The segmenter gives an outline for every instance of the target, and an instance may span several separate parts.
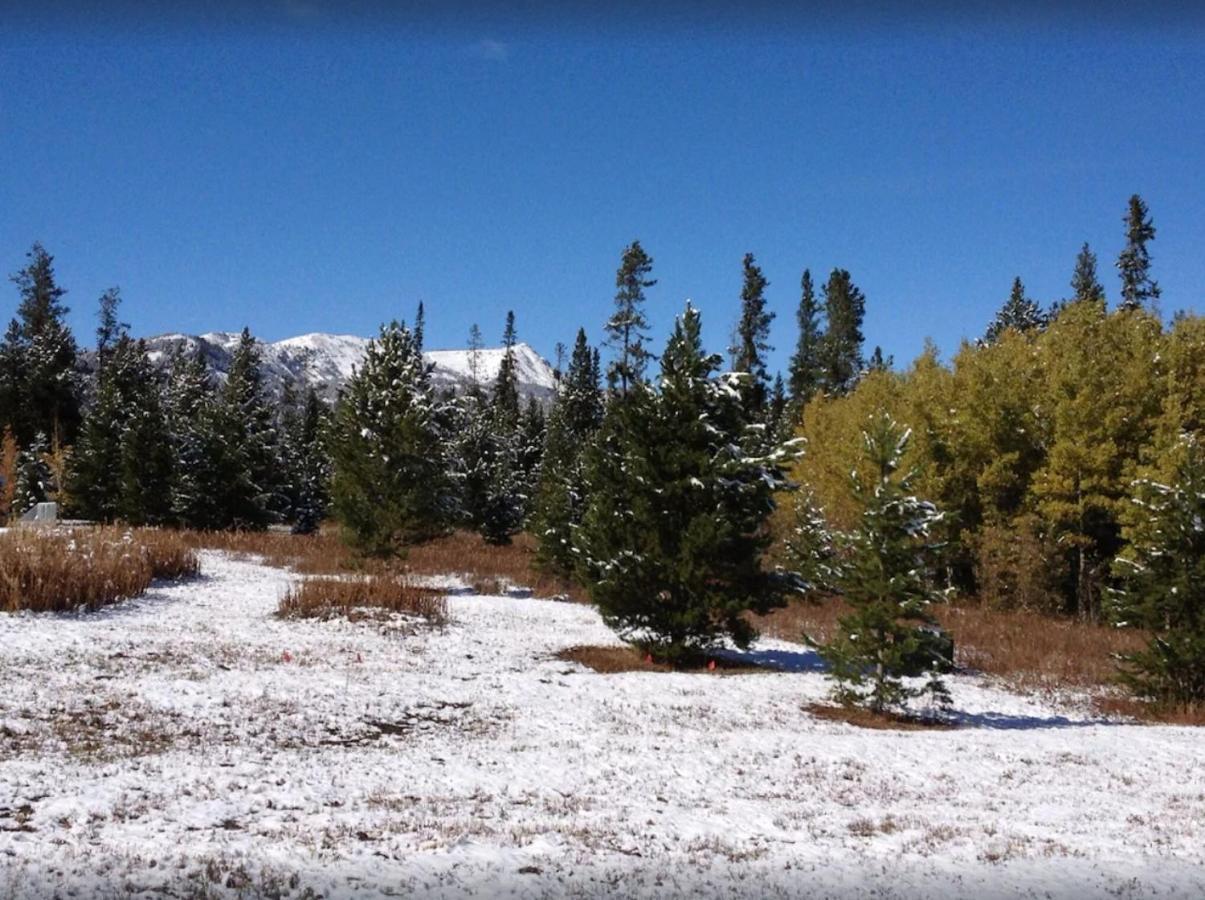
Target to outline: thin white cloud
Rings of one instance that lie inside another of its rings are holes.
[[[485,38],[473,45],[473,51],[479,58],[496,62],[505,62],[510,58],[511,46],[507,43],[489,38]]]

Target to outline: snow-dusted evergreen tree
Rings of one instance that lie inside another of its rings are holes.
[[[622,637],[666,659],[681,663],[697,657],[725,636],[744,647],[755,634],[744,614],[748,609],[762,612],[782,603],[789,579],[762,567],[762,555],[769,542],[768,519],[774,508],[774,493],[785,486],[779,453],[756,459],[743,453],[747,427],[736,377],[715,375],[721,358],[703,352],[699,314],[688,303],[662,356],[659,392],[639,382],[630,385],[627,399],[609,405],[600,434],[588,453],[587,467],[590,502],[576,535],[582,579],[606,620]]]
[[[621,395],[626,396],[631,386],[644,380],[644,374],[650,354],[643,346],[647,336],[648,322],[644,311],[645,289],[656,285],[656,280],[648,277],[652,270],[653,259],[642,248],[639,241],[633,241],[623,252],[616,279],[615,311],[605,326],[609,344],[616,350],[618,357],[608,369],[608,381],[612,388],[618,385]]]
[[[784,548],[787,560],[812,594],[836,594],[846,571],[841,553],[843,538],[830,527],[825,512],[812,491],[806,490],[797,495],[794,505],[794,522],[784,541]]]
[[[381,328],[379,337],[369,342],[362,365],[347,383],[336,411],[332,431],[332,507],[353,546],[363,552],[382,555],[397,552],[406,544],[431,537],[445,530],[451,518],[452,500],[443,443],[438,426],[438,411],[429,380],[429,369],[410,330],[395,321]]]
[[[747,417],[752,421],[764,414],[769,394],[769,379],[765,364],[765,355],[773,349],[768,342],[771,323],[775,314],[766,309],[765,290],[769,283],[751,252],[743,257],[743,279],[739,317],[736,328],[736,342],[731,349],[734,371],[748,375],[741,388]]]
[[[1134,310],[1154,305],[1161,294],[1161,289],[1150,275],[1150,255],[1146,244],[1155,238],[1156,231],[1146,205],[1139,195],[1135,194],[1130,197],[1127,214],[1123,219],[1126,226],[1126,244],[1118,258],[1116,265],[1121,279],[1121,295],[1120,310]]]
[[[287,504],[286,486],[281,482],[285,471],[280,455],[280,443],[275,426],[273,410],[265,391],[261,369],[261,354],[256,340],[245,327],[232,357],[226,381],[219,394],[215,414],[215,427],[226,448],[223,460],[227,478],[220,496],[229,524],[236,528],[258,529],[280,520]]]
[[[801,297],[796,316],[799,333],[796,348],[789,363],[789,388],[792,405],[797,409],[801,408],[821,386],[823,375],[821,349],[824,337],[819,318],[820,311],[810,270],[804,269],[801,280]]]
[[[942,517],[934,505],[911,494],[911,474],[899,471],[911,435],[885,414],[876,415],[863,435],[865,472],[852,472],[852,490],[864,512],[854,529],[837,534],[836,565],[829,574],[832,589],[844,597],[852,612],[840,619],[837,634],[821,650],[835,683],[834,696],[844,704],[863,704],[878,712],[904,706],[910,698],[926,695],[943,704],[949,697],[938,675],[948,665],[929,605],[942,597],[932,578],[935,550],[929,534]],[[906,685],[904,675],[929,675],[926,684],[919,688]],[[827,551],[812,539],[817,561],[823,561]]]
[[[1012,330],[1021,333],[1040,330],[1045,327],[1046,319],[1037,303],[1025,295],[1025,288],[1019,276],[1014,281],[1008,298],[985,333],[982,343],[989,344],[995,343],[1006,330]]]
[[[1143,479],[1136,484],[1134,523],[1129,533],[1130,545],[1113,567],[1119,583],[1112,595],[1114,619],[1121,623],[1147,629],[1152,636],[1146,649],[1124,656],[1122,678],[1138,695],[1168,706],[1187,707],[1205,705],[1205,449],[1198,438],[1186,434],[1181,441],[1176,477],[1170,485]]]
[[[12,503],[12,518],[19,518],[39,503],[45,502],[56,489],[48,459],[50,451],[50,445],[45,433],[38,432],[30,445],[18,454],[16,466],[16,481]]]
[[[328,411],[314,389],[310,388],[299,416],[295,417],[294,426],[287,438],[293,463],[296,494],[292,516],[294,534],[310,534],[315,532],[326,515],[329,504],[329,487],[331,466],[325,438],[327,427]]]
[[[173,453],[173,479],[170,492],[170,506],[173,520],[182,526],[206,530],[226,528],[232,524],[223,501],[227,472],[234,467],[228,462],[233,456],[233,449],[226,445],[219,427],[221,420],[216,394],[202,356],[177,353],[172,357],[165,400],[167,431]]]
[[[581,520],[587,498],[583,466],[583,452],[601,423],[603,414],[596,355],[589,346],[584,328],[579,329],[567,371],[561,381],[548,421],[542,466],[535,496],[531,528],[538,542],[536,555],[539,564],[566,576],[573,571],[572,532]]]
[[[504,353],[495,382],[490,405],[489,436],[482,444],[485,460],[486,486],[478,529],[487,542],[495,544],[509,544],[512,535],[522,527],[530,494],[529,475],[525,468],[523,418],[521,414],[514,347],[517,340],[513,312],[508,312],[503,339]]]
[[[119,519],[134,524],[158,524],[170,519],[173,453],[162,402],[158,374],[149,360],[144,342],[133,340],[121,329],[103,336],[99,344],[103,349],[95,402],[85,417],[72,458],[70,492],[74,512],[82,518],[105,522]]]
[[[15,330],[10,325],[10,336],[5,342],[5,353],[17,357],[12,369],[20,374],[8,413],[19,443],[28,443],[37,432],[53,437],[57,443],[72,443],[80,418],[78,391],[74,372],[77,354],[76,343],[64,320],[68,309],[61,299],[66,292],[56,283],[52,257],[36,242],[28,253],[29,264],[13,276],[21,296]]]

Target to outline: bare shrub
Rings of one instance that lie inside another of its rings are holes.
[[[16,529],[0,534],[0,611],[60,612],[81,609],[91,610],[142,594],[156,578],[181,578],[199,573],[197,554],[172,532],[102,528],[55,531]]]
[[[279,532],[185,532],[186,539],[192,546],[260,557],[266,564],[291,569],[301,574],[328,575],[355,573],[373,575],[464,575],[475,589],[483,593],[499,592],[505,584],[530,588],[536,597],[561,597],[586,603],[585,592],[569,581],[540,571],[534,566],[536,541],[528,535],[518,535],[509,546],[490,545],[474,532],[458,531],[407,547],[405,554],[395,558],[360,557],[344,544],[336,529],[328,528],[315,535],[295,535]]]
[[[345,578],[310,577],[290,588],[279,602],[278,615],[285,618],[321,618],[343,617],[355,620],[381,614],[403,614],[422,618],[433,624],[441,624],[447,621],[447,598],[439,591],[415,585],[404,576],[389,575]]]

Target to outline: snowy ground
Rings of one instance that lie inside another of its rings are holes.
[[[596,674],[551,656],[560,647],[614,641],[593,610],[583,606],[509,597],[454,596],[452,624],[439,632],[340,622],[281,622],[272,615],[288,574],[207,553],[203,580],[154,590],[138,600],[87,616],[0,616],[0,900],[33,896],[713,896],[1103,896],[1205,895],[1205,743],[1199,730],[1095,722],[1074,706],[1018,697],[965,675],[951,680],[964,728],[923,732],[870,731],[815,719],[801,708],[827,691],[813,658],[800,646],[768,641],[758,650],[794,671],[759,674]]]

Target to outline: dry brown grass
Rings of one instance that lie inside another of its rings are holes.
[[[498,592],[505,585],[528,587],[536,597],[557,597],[585,602],[585,592],[568,581],[539,571],[534,564],[535,541],[529,535],[517,535],[512,545],[492,546],[475,533],[460,531],[410,547],[404,558],[386,559],[357,557],[343,542],[334,528],[315,535],[301,536],[280,532],[186,532],[186,539],[192,546],[261,557],[267,564],[291,569],[301,574],[348,574],[464,575],[476,591],[484,593]]]
[[[440,591],[415,585],[405,576],[391,575],[374,575],[345,578],[310,577],[291,587],[281,599],[277,614],[286,618],[331,618],[336,616],[355,620],[379,615],[402,614],[423,618],[430,624],[441,624],[447,621],[447,599]]]
[[[1205,726],[1205,706],[1197,705],[1190,708],[1162,706],[1130,697],[1117,695],[1096,698],[1093,705],[1097,712],[1104,715],[1129,717],[1146,723],[1188,726]]]
[[[1018,686],[1094,687],[1113,683],[1116,673],[1115,654],[1142,648],[1147,638],[1143,633],[1032,612],[992,610],[978,605],[959,604],[934,607],[938,621],[954,636],[957,665],[1003,678]],[[822,643],[834,633],[838,619],[849,611],[847,606],[836,598],[817,604],[798,602],[764,616],[754,617],[755,625],[766,635],[787,640],[799,640],[805,634]]]
[[[60,612],[81,609],[91,610],[142,594],[156,578],[174,579],[196,575],[200,569],[196,553],[175,532],[138,529],[102,528],[46,531],[20,528],[0,534],[0,611]]]

